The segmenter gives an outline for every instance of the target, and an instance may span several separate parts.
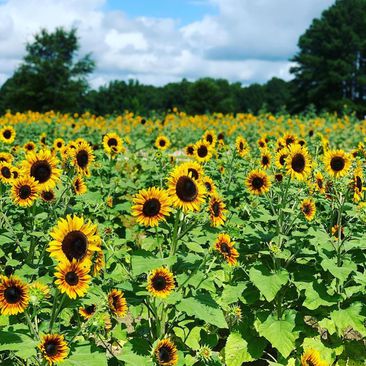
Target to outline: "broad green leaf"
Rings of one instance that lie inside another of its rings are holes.
[[[243,362],[251,361],[252,359],[248,352],[247,348],[248,344],[247,341],[242,338],[241,334],[237,332],[232,332],[227,339],[225,349],[225,365],[230,366],[241,366]]]
[[[295,347],[295,342],[298,336],[298,332],[294,332],[295,322],[295,315],[293,314],[287,313],[285,317],[280,320],[271,315],[264,322],[258,326],[258,331],[260,335],[264,337],[280,352],[283,357],[287,358],[294,349]]]
[[[338,267],[335,261],[331,259],[327,258],[321,262],[321,265],[324,269],[329,271],[333,276],[337,278],[343,283],[347,280],[348,277],[352,272],[357,270],[357,266],[354,262],[348,261],[343,261],[345,262],[341,265],[343,266]]]
[[[246,283],[242,282],[241,282],[234,286],[227,285],[224,289],[220,298],[220,302],[225,305],[229,305],[238,301],[238,300],[241,296],[243,292],[246,287]]]
[[[329,365],[333,364],[334,361],[336,357],[336,353],[334,349],[335,348],[329,348],[324,344],[323,343],[319,335],[318,337],[309,338],[305,338],[301,347],[305,350],[309,349],[313,349],[319,351],[322,356],[323,361],[327,361]]]
[[[68,358],[63,361],[62,365],[65,366],[107,366],[107,362],[106,353],[100,349],[94,346],[91,346],[88,342],[83,344],[78,344],[71,352]]]
[[[309,284],[305,288],[305,300],[303,304],[305,307],[311,310],[315,310],[321,306],[331,306],[335,304],[339,298],[337,295],[332,296],[327,293],[327,290],[324,284],[314,282]]]
[[[24,358],[28,358],[36,354],[36,348],[38,343],[29,336],[25,334],[21,333],[2,331],[0,331],[0,351],[14,351],[18,357]]]
[[[194,297],[186,298],[177,304],[176,308],[178,311],[185,312],[187,315],[195,317],[206,322],[206,323],[214,325],[220,328],[227,328],[227,324],[224,315],[222,311],[214,300],[207,294],[201,294]]]
[[[143,273],[146,273],[154,269],[165,265],[170,266],[176,263],[177,258],[174,256],[162,259],[154,256],[149,253],[150,252],[139,251],[139,254],[131,256],[131,260],[132,270],[135,277]]]
[[[252,267],[249,272],[249,276],[252,283],[256,286],[266,299],[269,303],[273,300],[278,292],[282,286],[286,284],[289,278],[288,272],[285,270],[279,271],[281,272],[272,273],[264,266],[258,266],[256,267]]]

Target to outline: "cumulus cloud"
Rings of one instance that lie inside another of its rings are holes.
[[[105,11],[106,0],[7,0],[0,4],[0,83],[4,82],[20,63],[25,51],[25,45],[42,27],[53,31],[57,26],[77,27],[81,45],[80,54],[91,52],[97,64],[97,69],[90,79],[92,85],[96,87],[114,79],[138,79],[143,83],[159,85],[184,78],[195,79],[205,76],[223,78],[248,84],[252,82],[263,82],[274,76],[289,79],[290,58],[296,51],[297,39],[309,25],[311,20],[332,4],[334,0],[203,0],[216,9],[215,15],[204,15],[201,19],[181,27],[179,15],[175,18],[155,18],[142,14],[138,17],[131,18],[122,11]],[[187,0],[187,9],[192,5]]]

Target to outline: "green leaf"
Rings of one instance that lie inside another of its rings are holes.
[[[227,339],[225,349],[225,365],[230,366],[241,366],[243,362],[251,361],[252,359],[248,352],[247,348],[248,344],[247,341],[242,338],[241,334],[237,332],[232,332]]]
[[[295,322],[295,314],[291,313],[287,313],[283,319],[276,319],[274,316],[270,315],[263,323],[258,326],[258,331],[260,335],[264,337],[280,352],[283,357],[287,358],[294,349],[295,347],[295,342],[298,336],[298,332],[294,332]]]
[[[164,265],[170,266],[176,263],[177,259],[176,256],[169,257],[163,259],[157,258],[148,252],[143,251],[139,251],[138,254],[132,256],[131,259],[132,270],[135,277],[143,273],[146,273],[156,268],[158,268]]]
[[[227,328],[227,324],[223,312],[209,294],[201,294],[194,297],[186,298],[181,301],[176,307],[178,311],[185,312],[187,315],[192,316],[204,321],[209,324],[215,325],[219,328]]]
[[[120,354],[119,354],[115,357],[119,360],[124,361],[125,365],[128,366],[151,366],[152,363],[150,358],[136,354],[132,350],[123,348]]]
[[[265,267],[261,265],[261,266],[252,267],[249,272],[249,276],[252,283],[256,286],[266,299],[269,302],[273,300],[278,292],[282,286],[286,284],[289,278],[289,273],[285,270],[281,270],[280,272],[272,273]]]
[[[4,331],[0,331],[0,351],[14,351],[17,356],[25,359],[30,357],[36,354],[37,342],[27,335],[22,333],[16,333]]]
[[[88,343],[82,343],[84,344],[79,344],[72,350],[70,355],[67,359],[63,361],[62,365],[65,366],[107,366],[107,360],[105,352],[102,352],[98,347],[92,346]]]
[[[315,310],[321,306],[331,306],[335,304],[339,300],[339,296],[334,295],[334,296],[329,295],[326,288],[324,284],[314,282],[306,285],[305,290],[305,300],[303,304],[305,307],[311,310]]]
[[[227,285],[224,289],[220,298],[220,302],[225,305],[229,305],[238,301],[238,300],[241,296],[243,292],[246,287],[246,283],[240,281],[237,285],[233,286]]]
[[[338,267],[335,261],[331,259],[327,258],[321,262],[321,265],[324,269],[329,271],[333,276],[337,278],[343,283],[346,281],[348,277],[352,272],[357,270],[357,265],[353,262],[349,261],[344,261],[341,267]]]

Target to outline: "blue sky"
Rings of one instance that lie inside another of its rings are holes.
[[[116,79],[123,80],[136,79],[145,84],[162,85],[186,78],[192,81],[202,77],[223,78],[246,85],[255,82],[263,83],[275,76],[288,80],[292,77],[288,71],[293,64],[290,60],[298,50],[297,45],[299,37],[310,25],[313,19],[320,16],[323,11],[333,4],[336,0],[0,0],[0,84],[6,81],[20,64],[25,53],[25,46],[42,27],[51,31],[61,26],[67,29],[77,27],[81,54],[91,53],[97,66],[89,81],[93,87],[98,87]]]

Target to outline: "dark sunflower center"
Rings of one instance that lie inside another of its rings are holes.
[[[207,156],[208,152],[208,150],[206,146],[205,145],[201,145],[197,150],[197,153],[199,157],[203,158]]]
[[[11,304],[13,304],[18,303],[21,298],[21,291],[18,287],[14,286],[10,287],[8,287],[4,292],[4,297],[7,302]]]
[[[302,154],[299,153],[294,155],[291,162],[291,166],[294,171],[298,173],[302,173],[304,171],[305,167],[305,158],[303,154]]]
[[[7,162],[7,159],[3,157],[0,157],[0,162]]]
[[[54,198],[54,194],[50,191],[47,191],[43,192],[42,196],[46,201],[50,201]]]
[[[29,151],[33,150],[33,145],[30,144],[26,146],[26,149]]]
[[[239,145],[239,149],[242,150],[244,149],[244,145],[243,142],[240,142]]]
[[[220,247],[222,253],[229,255],[230,255],[231,251],[230,248],[227,243],[222,243]]]
[[[176,193],[179,198],[183,201],[187,202],[191,202],[195,200],[198,194],[198,190],[196,185],[194,181],[189,177],[185,176],[183,176],[178,179],[178,181],[176,185]]]
[[[306,360],[306,362],[307,366],[315,366],[317,365],[310,360]]]
[[[9,168],[7,167],[2,167],[1,172],[3,177],[7,178],[7,179],[11,177],[11,172]]]
[[[289,145],[293,143],[294,141],[295,140],[291,137],[288,137],[286,140],[286,145]]]
[[[269,163],[269,158],[267,156],[263,156],[262,159],[262,164],[264,165],[268,165]]]
[[[63,240],[62,245],[62,249],[65,255],[71,262],[74,257],[77,261],[81,259],[86,255],[87,249],[87,238],[82,232],[78,231],[72,231],[67,234]]]
[[[24,185],[20,187],[19,192],[19,196],[21,199],[25,199],[29,197],[31,195],[32,191],[30,186],[28,185]]]
[[[62,143],[60,142],[58,142],[57,145],[58,148],[61,148],[62,147]]]
[[[187,148],[187,151],[189,155],[192,155],[194,152],[194,148],[190,146],[190,147]]]
[[[155,198],[153,198],[148,200],[144,203],[143,208],[142,210],[145,216],[152,217],[156,216],[160,211],[161,205],[159,200]]]
[[[46,143],[46,137],[42,137],[41,139],[41,143],[44,144]]]
[[[159,139],[159,145],[162,147],[164,147],[166,144],[165,140],[161,139],[160,141]]]
[[[320,189],[324,188],[323,187],[323,181],[321,179],[317,179],[317,184]]]
[[[303,206],[303,212],[305,215],[309,215],[310,214],[312,210],[310,205],[307,204]]]
[[[205,182],[205,186],[208,192],[211,192],[212,191],[212,187],[210,183],[209,182]]]
[[[88,164],[89,160],[89,156],[87,151],[83,150],[81,150],[77,153],[76,157],[78,166],[82,168],[85,168]]]
[[[36,179],[39,183],[43,183],[49,180],[51,176],[52,172],[50,164],[46,161],[45,160],[41,160],[34,163],[31,168],[30,175]]]
[[[252,180],[252,185],[254,188],[255,189],[261,189],[259,188],[263,187],[264,183],[263,179],[260,177],[254,177]]]
[[[281,182],[283,179],[283,175],[281,174],[276,174],[275,177],[276,181]]]
[[[12,172],[13,176],[14,179],[18,178],[19,174],[17,171],[14,171]]]
[[[332,170],[336,172],[339,172],[343,170],[345,166],[345,161],[343,157],[337,156],[331,159],[330,165]]]
[[[220,140],[223,140],[224,138],[224,134],[223,133],[219,133],[217,138]]]
[[[109,147],[113,146],[117,146],[117,142],[116,138],[110,138],[108,141],[108,145]]]
[[[314,131],[312,130],[310,130],[308,134],[310,138],[311,137],[314,135]]]
[[[159,275],[154,277],[152,283],[155,290],[160,291],[164,290],[166,287],[167,283],[165,277]]]
[[[210,143],[211,145],[213,141],[213,136],[210,134],[209,133],[206,137],[206,141]]]
[[[85,311],[89,314],[93,314],[95,312],[96,308],[97,307],[93,304],[94,305],[90,305],[86,307],[85,306]]]
[[[362,185],[363,187],[362,182],[362,181],[360,177],[358,176],[356,176],[356,185],[357,189],[361,192],[362,190]]]
[[[50,342],[51,343],[47,343],[44,348],[45,348],[45,351],[48,356],[55,356],[57,354],[58,350],[58,345],[56,343]]]
[[[119,300],[118,296],[112,296],[112,302],[114,309],[118,309],[119,307]]]
[[[284,166],[287,155],[281,155],[279,161],[282,166]]]
[[[165,363],[171,361],[172,355],[171,356],[171,351],[168,347],[164,346],[159,349],[159,361]]]
[[[3,133],[3,137],[6,139],[10,139],[12,134],[11,135],[11,131],[9,130],[5,130]]]
[[[192,177],[197,180],[199,178],[199,174],[197,170],[193,168],[189,168],[188,171],[190,174],[191,172]]]
[[[80,181],[77,179],[75,182],[75,187],[76,191],[79,191],[80,187]]]
[[[266,146],[265,145],[265,143],[261,141],[260,143],[259,141],[259,146],[262,147]]]
[[[77,285],[79,281],[79,277],[78,276],[75,272],[71,271],[65,275],[65,280],[69,285],[73,286]]]
[[[218,202],[214,202],[214,204],[212,206],[212,210],[214,214],[215,217],[218,217],[220,214],[220,206]]]

